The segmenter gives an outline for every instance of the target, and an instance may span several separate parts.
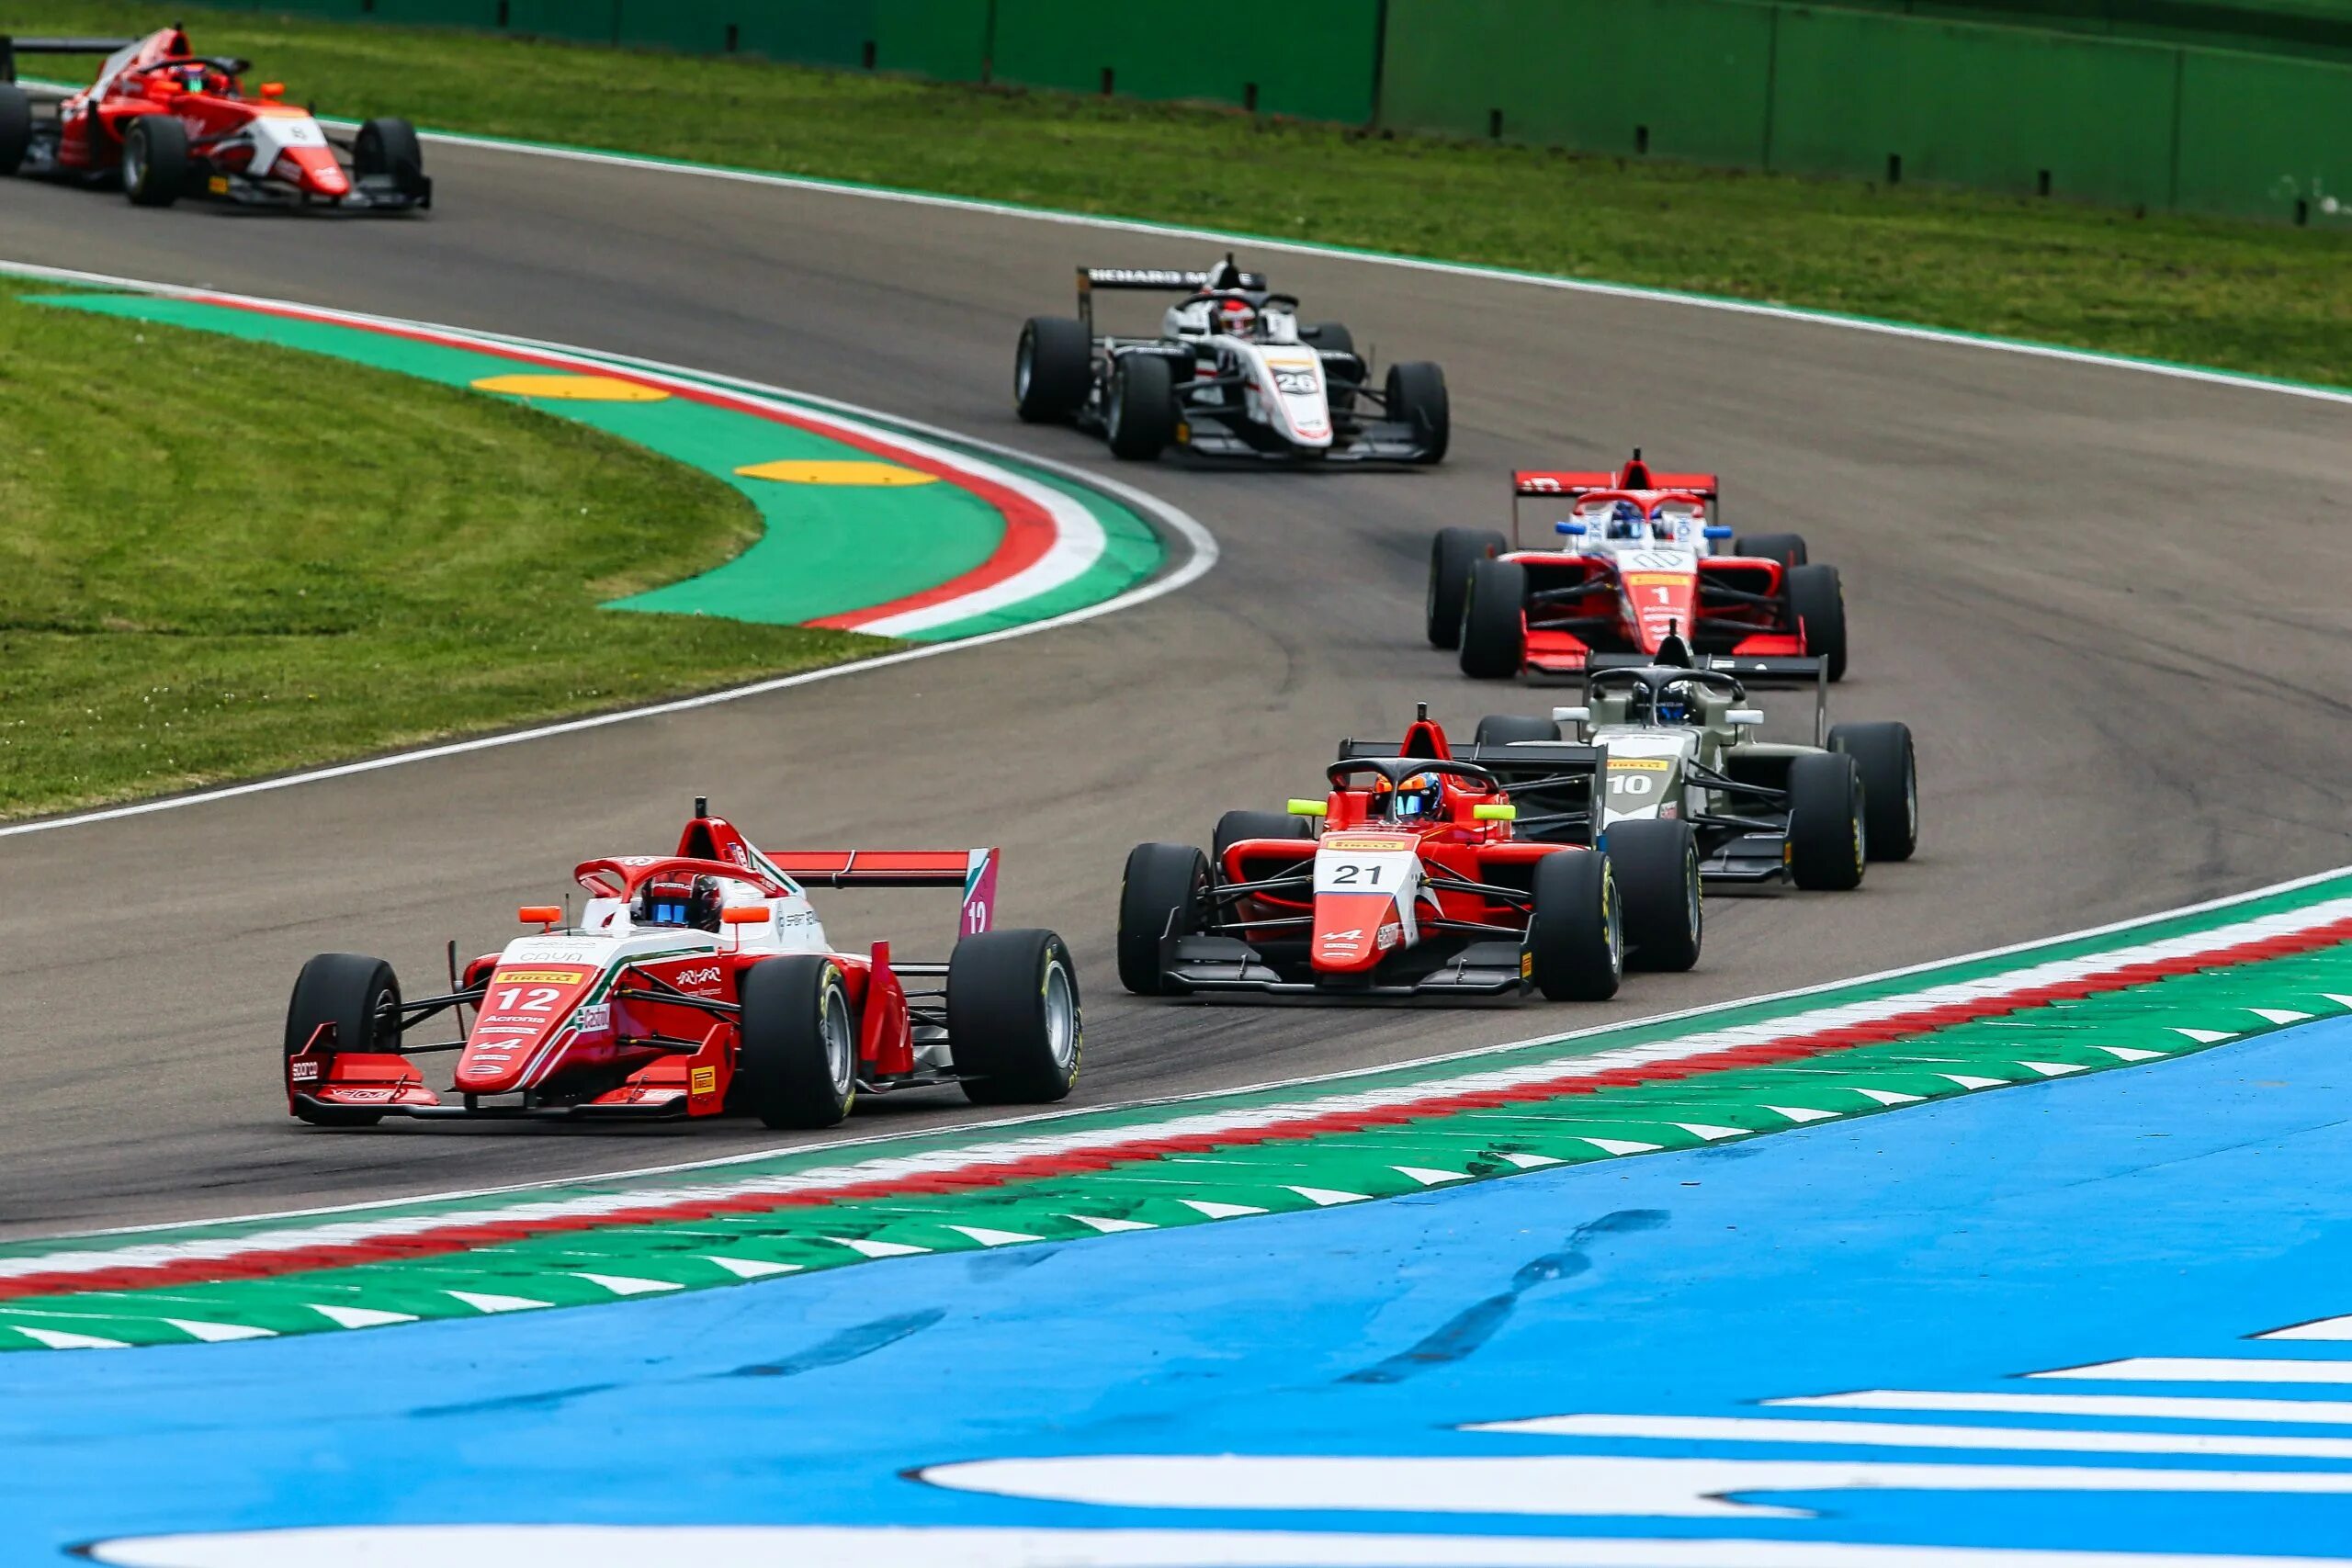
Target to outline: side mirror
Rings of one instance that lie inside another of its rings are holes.
[[[1589,706],[1577,705],[1573,706],[1556,706],[1552,709],[1551,716],[1555,723],[1574,723],[1581,725],[1590,722],[1591,711]]]
[[[720,910],[720,920],[724,925],[738,926],[767,923],[772,918],[772,911],[769,906],[763,904],[730,907]]]
[[[1328,816],[1328,801],[1310,799],[1292,799],[1286,804],[1289,815],[1311,818],[1322,818]]]
[[[1734,537],[1734,531],[1729,525],[1708,525],[1703,527],[1702,535],[1705,539],[1715,541],[1728,540]]]
[[[1563,520],[1555,523],[1555,531],[1562,535],[1580,537],[1587,534],[1588,526],[1585,523]]]
[[[1749,727],[1761,726],[1765,721],[1766,716],[1763,710],[1752,709],[1732,709],[1726,715],[1727,721],[1737,726]]]
[[[273,103],[282,100],[285,91],[283,83],[267,82],[261,85],[259,91],[263,100]]]
[[[518,921],[527,924],[539,924],[544,929],[550,929],[560,925],[564,917],[564,911],[560,906],[525,906],[517,909]]]
[[[1479,821],[1497,821],[1509,822],[1515,821],[1518,814],[1516,805],[1505,803],[1477,804],[1473,808],[1473,818]]]

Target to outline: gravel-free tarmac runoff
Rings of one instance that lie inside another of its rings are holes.
[[[1441,469],[1379,472],[1121,465],[1077,433],[1020,426],[1011,410],[1011,354],[1023,317],[1069,310],[1074,265],[1204,265],[1216,242],[641,167],[436,145],[436,209],[418,221],[358,222],[128,206],[118,197],[10,182],[1,256],[576,343],[824,394],[1116,475],[1199,519],[1224,550],[1204,580],[1125,614],[696,711],[105,823],[0,838],[0,1235],[315,1206],[650,1166],[793,1143],[742,1122],[626,1129],[398,1125],[356,1135],[303,1130],[285,1117],[276,1063],[286,995],[303,958],[327,948],[382,953],[420,990],[440,974],[443,941],[483,952],[511,935],[513,907],[559,894],[577,859],[666,849],[696,793],[770,846],[1003,846],[1001,919],[1061,930],[1088,983],[1088,1044],[1077,1104],[1103,1104],[1400,1060],[1922,961],[2226,894],[2344,862],[2352,411],[2337,400],[1825,323],[1317,255],[1242,253],[1383,358],[1440,359],[1453,389],[1454,451]],[[1638,444],[1657,461],[1724,475],[1726,520],[1747,531],[1798,529],[1845,574],[1854,657],[1839,715],[1907,719],[1919,738],[1925,829],[1913,863],[1875,868],[1859,894],[1712,898],[1704,960],[1688,976],[1634,976],[1612,1005],[1378,1010],[1136,1002],[1116,990],[1111,943],[1122,860],[1139,839],[1204,840],[1220,810],[1314,792],[1338,737],[1396,733],[1417,698],[1451,724],[1562,698],[1466,682],[1420,635],[1427,540],[1444,523],[1502,524],[1511,466],[1604,467]],[[834,940],[946,945],[955,910],[921,894],[828,900]],[[869,1104],[833,1139],[980,1115],[948,1090]]]

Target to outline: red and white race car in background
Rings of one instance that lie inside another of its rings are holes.
[[[250,62],[196,55],[185,31],[175,25],[140,39],[0,39],[0,175],[21,174],[98,185],[116,181],[133,204],[164,208],[186,195],[208,195],[242,204],[393,211],[430,207],[433,184],[423,173],[419,139],[408,120],[388,118],[366,120],[347,143],[334,140],[308,110],[285,102],[282,85],[266,82],[249,95],[243,81]],[[15,83],[19,55],[105,55],[93,84],[61,99],[37,96]]]
[[[673,855],[591,859],[573,872],[590,896],[575,925],[558,906],[523,908],[521,919],[542,928],[467,964],[444,994],[407,1001],[390,964],[363,954],[321,953],[304,964],[292,994],[284,1033],[284,1082],[289,1113],[315,1126],[366,1126],[389,1114],[421,1118],[668,1119],[747,1113],[775,1128],[831,1126],[848,1115],[856,1095],[954,1084],[978,1104],[1046,1103],[1066,1098],[1078,1074],[1083,1036],[1076,971],[1060,937],[1046,930],[991,930],[997,852],[819,852],[767,856],[699,800]],[[947,962],[904,963],[883,942],[858,954],[831,949],[805,886],[956,887],[965,895],[959,938]],[[413,1057],[433,1052],[458,1052],[449,1099],[427,1086]],[[457,1039],[419,1044],[407,1032],[442,1013],[455,1017]]]
[[[1426,604],[1427,637],[1433,646],[1459,649],[1461,668],[1474,678],[1503,679],[1527,672],[1568,674],[1615,663],[1651,664],[1669,637],[1680,637],[1693,652],[1757,659],[1819,657],[1833,682],[1845,673],[1846,637],[1842,588],[1836,567],[1809,562],[1804,538],[1794,534],[1753,535],[1737,540],[1720,521],[1720,486],[1714,474],[1655,472],[1637,452],[1618,472],[1524,471],[1514,473],[1513,541],[1492,530],[1446,527],[1433,540]],[[1539,546],[1528,542],[1526,514],[1531,506],[1544,514],[1546,536]]]

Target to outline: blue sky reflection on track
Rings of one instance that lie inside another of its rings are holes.
[[[2131,1357],[2312,1360],[2314,1378],[2352,1379],[2352,1338],[2245,1337],[2352,1312],[2352,1024],[2317,1024],[2172,1064],[2021,1088],[1736,1145],[1248,1223],[933,1258],[684,1297],[300,1340],[0,1360],[0,1503],[9,1562],[52,1562],[68,1543],[169,1532],[462,1522],[806,1525],[1151,1531],[1261,1531],[1860,1543],[2352,1557],[2352,1457],[2351,1382],[2186,1382],[2187,1365],[2118,1368],[2122,1379],[2024,1376]],[[2048,1402],[2114,1396],[2284,1400],[2215,1422]],[[1998,1411],[1760,1405],[1760,1401],[1875,1390],[1916,1404],[1993,1393]],[[1656,1417],[1839,1422],[1836,1441],[1792,1442],[1780,1427],[1658,1428]],[[1620,1417],[1573,1435],[1463,1430],[1469,1424],[1566,1416]],[[2159,1438],[1974,1438],[1951,1427],[2157,1435]],[[121,1550],[107,1561],[260,1562],[260,1556]],[[1851,1423],[1935,1427],[1911,1447]],[[447,1541],[413,1559],[458,1568],[478,1559]],[[1272,1562],[1204,1548],[1191,1562]]]

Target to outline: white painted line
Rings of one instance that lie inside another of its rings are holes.
[[[308,1303],[312,1310],[342,1328],[354,1329],[385,1326],[418,1321],[414,1314],[361,1307],[334,1304]]]
[[[1972,1090],[2007,1086],[2012,1080],[1968,1075],[1940,1073],[1935,1076],[1943,1077],[1963,1089]]]
[[[1212,1220],[1235,1218],[1263,1214],[1269,1212],[1263,1208],[1210,1201],[1181,1199],[1181,1202]]]
[[[1765,1400],[1768,1406],[1833,1409],[2224,1422],[2352,1426],[2352,1401],[2209,1396],[2176,1396],[1893,1390],[1867,1390],[1841,1393]]]
[[[534,1299],[500,1293],[466,1292],[453,1289],[444,1292],[452,1298],[481,1312],[492,1314],[546,1308],[553,1303]]]
[[[1425,1187],[1433,1187],[1471,1179],[1470,1173],[1465,1172],[1407,1166],[1391,1166],[1391,1169]]]
[[[1112,599],[1045,620],[684,698],[157,799],[0,827],[0,839],[81,827],[381,771],[390,768],[516,745],[724,704],[1064,627],[1137,606],[1189,586],[1215,566],[1219,551],[1213,536],[1189,513],[1128,485],[1105,480],[1073,465],[960,437],[950,438],[975,450],[989,449],[1113,496],[1143,511],[1161,525],[1190,552],[1175,569]],[[313,311],[313,307],[31,264],[0,263],[0,273],[131,289],[174,298],[209,297]],[[829,400],[804,397],[791,390],[728,378],[726,382],[792,403],[845,407]],[[349,312],[331,312],[355,320],[453,333],[456,329]],[[598,358],[592,351],[565,348],[561,351]]]
[[[704,1255],[704,1259],[741,1279],[753,1280],[802,1271],[804,1266],[760,1259],[721,1255]]]
[[[931,1252],[932,1248],[886,1241],[854,1238],[827,1237],[827,1239],[847,1247],[868,1258],[880,1258],[920,1255]]]
[[[1318,1207],[1331,1207],[1370,1201],[1370,1195],[1307,1186],[1285,1184],[1285,1189],[1307,1200]]]
[[[680,1290],[684,1287],[676,1282],[644,1278],[588,1272],[574,1272],[574,1277],[596,1285],[617,1296],[628,1297],[660,1293]]]
[[[2223,1032],[2181,1026],[2172,1026],[2172,1030],[2200,1044],[2210,1044],[2218,1043],[2236,1037],[2236,1032]]]
[[[1949,1450],[2352,1460],[2352,1438],[2311,1438],[2182,1432],[2150,1433],[2078,1428],[2018,1428],[1793,1418],[1586,1415],[1566,1415],[1465,1426],[1468,1431],[1537,1436]]]
[[[2082,1072],[2087,1070],[2086,1066],[2078,1065],[2056,1064],[2034,1061],[2020,1061],[2018,1065],[2044,1077],[2056,1077]]]
[[[1856,1087],[1853,1091],[1869,1099],[1882,1106],[1896,1106],[1921,1103],[1925,1097],[1895,1091],[1869,1088]]]
[[[1799,1124],[1838,1119],[1839,1112],[1772,1105],[1768,1105],[1763,1108]]]
[[[41,1328],[20,1325],[12,1325],[17,1331],[46,1348],[53,1349],[110,1349],[130,1348],[125,1341],[66,1331]]]
[[[1645,1142],[1585,1136],[1580,1140],[1612,1156],[1638,1155],[1660,1152],[1666,1145]]]
[[[2291,1010],[2254,1007],[2246,1009],[2274,1024],[2282,1026],[2308,1021],[2316,1015]]]
[[[2316,1341],[2332,1342],[2352,1341],[2352,1316],[2337,1316],[2288,1326],[2253,1336],[2257,1340]]]
[[[199,1341],[207,1343],[222,1343],[277,1337],[275,1331],[257,1326],[166,1317],[164,1322]]]
[[[1670,1124],[1706,1142],[1712,1142],[1749,1135],[1747,1129],[1709,1124],[1675,1122]]]
[[[984,1247],[991,1247],[1043,1241],[1041,1236],[985,1227],[951,1224],[944,1227],[954,1231]]]
[[[1555,1157],[1533,1153],[1513,1152],[1500,1153],[1499,1157],[1511,1166],[1523,1170],[1541,1168],[1564,1165],[1569,1162]]]
[[[2352,1384],[2352,1360],[2336,1361],[2256,1358],[2138,1357],[2026,1374],[2031,1378],[2105,1381],[2324,1384]]]
[[[1103,1234],[1152,1230],[1159,1227],[1147,1222],[1079,1214],[1064,1216]]]
[[[2156,1051],[2118,1046],[2102,1045],[2096,1048],[2127,1063],[2136,1063],[2164,1058],[2168,1054]]]

